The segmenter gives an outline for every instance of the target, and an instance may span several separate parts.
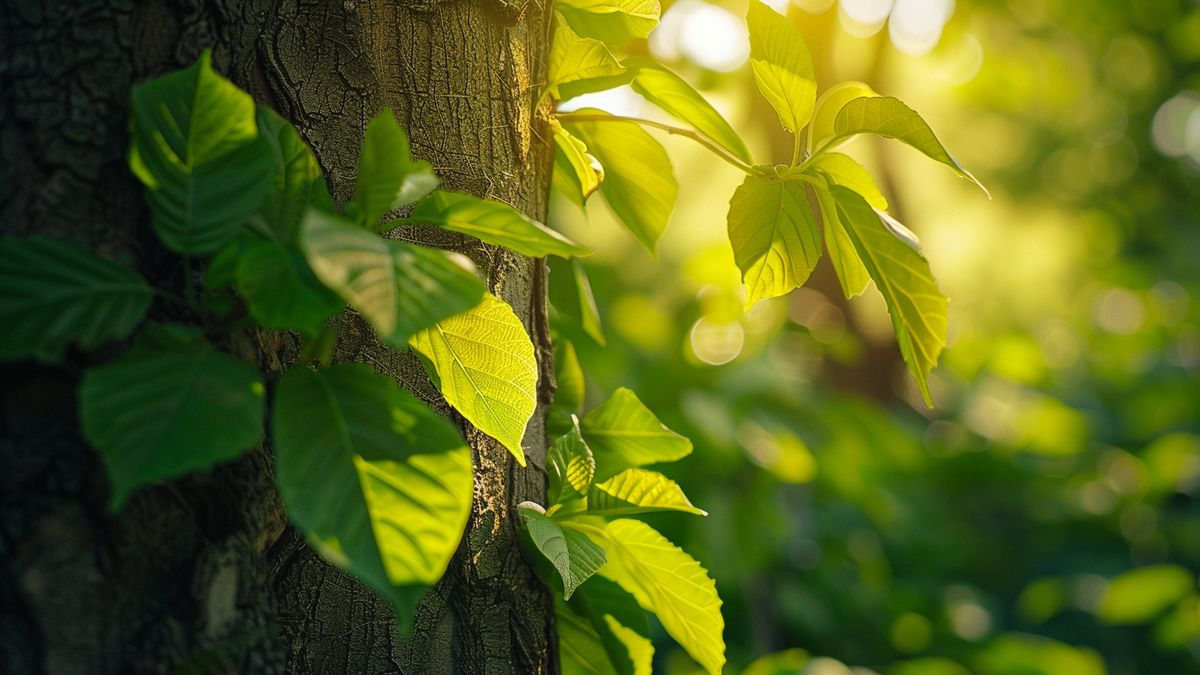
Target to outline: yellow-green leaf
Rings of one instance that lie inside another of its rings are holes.
[[[947,326],[947,300],[940,292],[924,257],[910,245],[893,234],[867,202],[855,192],[835,184],[829,188],[837,207],[840,223],[887,304],[902,355],[927,404],[933,406],[927,383],[927,375],[935,365],[944,346]]]
[[[822,176],[831,183],[848,188],[859,194],[876,210],[887,210],[888,206],[887,200],[876,185],[872,177],[862,165],[843,153],[831,152],[814,156],[806,173]]]
[[[804,185],[798,182],[770,180],[756,176],[748,176],[732,197],[728,214],[728,234],[737,266],[742,272],[747,291],[746,304],[747,309],[761,299],[783,295],[804,284],[815,267],[821,254],[821,237],[808,202]]]
[[[508,205],[498,201],[481,199],[467,194],[439,191],[420,202],[406,221],[434,224],[445,229],[475,237],[487,243],[502,246],[531,257],[554,255],[565,257],[591,255],[591,250],[574,243],[561,234],[530,218]]]
[[[658,24],[661,12],[659,0],[556,0],[555,7],[578,34],[600,40],[611,45],[619,45],[635,38],[646,38]]]
[[[591,451],[581,435],[577,420],[572,414],[572,427],[555,441],[548,452],[548,465],[549,483],[547,493],[548,503],[552,505],[587,494],[595,473],[595,462]]]
[[[1179,565],[1161,564],[1138,568],[1116,576],[1108,584],[1096,610],[1097,617],[1106,623],[1127,625],[1145,623],[1155,618],[1180,599],[1196,591],[1196,576]]]
[[[486,294],[480,304],[468,311],[454,315],[413,336],[408,343],[433,367],[431,374],[449,404],[480,430],[496,439],[514,455],[522,467],[526,463],[521,444],[527,424],[535,409],[538,372],[533,346],[523,325],[510,306],[495,296]]]
[[[634,59],[625,61],[624,66],[636,68],[637,72],[630,86],[648,101],[677,119],[691,126],[746,163],[752,164],[751,155],[743,140],[718,111],[689,84],[676,74],[648,59]]]
[[[583,93],[604,90],[623,83],[633,76],[628,74],[602,41],[577,35],[565,22],[560,20],[555,30],[550,56],[549,75],[546,89],[549,95],[558,100],[565,100]]]
[[[758,0],[750,0],[747,21],[749,26],[751,67],[757,87],[776,112],[783,127],[789,132],[797,133],[807,124],[812,114],[815,102],[816,82],[811,55],[800,33],[789,20]]]
[[[583,206],[589,196],[597,190],[603,180],[603,168],[595,158],[587,152],[586,144],[569,133],[554,117],[550,119],[556,145],[553,185],[557,191],[579,206]]]
[[[627,388],[618,388],[606,402],[589,412],[580,425],[582,433],[593,453],[596,463],[596,480],[605,480],[628,468],[681,459],[692,452],[691,441],[669,429]]]
[[[633,596],[641,607],[656,614],[666,631],[708,672],[714,675],[719,674],[725,662],[724,623],[720,610],[722,603],[716,592],[715,583],[698,562],[645,523],[627,518],[611,521],[605,530],[609,562],[600,573],[614,580]]]
[[[860,294],[865,290],[870,280],[869,274],[840,220],[836,205],[826,186],[815,190],[823,222],[823,228],[825,245],[845,296],[848,299]]]
[[[697,508],[690,502],[678,484],[660,473],[640,468],[629,468],[602,482],[592,485],[588,493],[587,512],[605,516],[631,515],[657,511],[678,511],[700,515],[708,515],[705,511]]]
[[[835,122],[838,113],[846,103],[857,98],[878,96],[868,85],[856,81],[846,81],[838,84],[826,90],[817,100],[812,120],[809,126],[808,137],[808,145],[810,152],[820,149],[822,145],[835,135]]]

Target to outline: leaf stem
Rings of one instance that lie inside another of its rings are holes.
[[[801,156],[801,134],[799,130],[794,133],[794,143],[792,159],[790,165],[795,166],[800,162]]]
[[[728,163],[750,175],[758,175],[754,168],[742,161],[705,136],[692,129],[674,126],[646,119],[609,114],[585,113],[556,113],[556,118],[563,122],[613,122],[632,123],[661,130],[673,135],[683,136],[699,143]]]

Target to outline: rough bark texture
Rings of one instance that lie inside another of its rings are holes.
[[[95,355],[55,368],[26,364],[4,366],[0,443],[0,671],[13,673],[170,672],[536,673],[557,671],[550,604],[516,547],[515,503],[543,497],[545,449],[540,408],[525,438],[531,468],[520,470],[504,449],[457,418],[475,451],[477,475],[473,515],[448,574],[417,610],[415,634],[405,641],[397,637],[389,610],[361,585],[316,557],[288,525],[273,482],[269,447],[206,474],[143,490],[117,515],[106,514],[107,482],[97,456],[79,439],[74,388],[81,370]],[[0,233],[62,237],[139,267],[154,283],[179,284],[179,264],[150,237],[140,190],[125,167],[128,96],[133,83],[191,63],[204,47],[213,47],[215,67],[294,123],[315,151],[338,198],[349,197],[365,122],[388,106],[410,133],[414,155],[432,162],[448,187],[505,201],[537,217],[544,217],[551,149],[530,105],[545,74],[550,22],[548,1],[523,6],[504,1],[352,0],[6,0],[0,20]],[[454,235],[408,228],[393,235],[452,248],[470,256],[527,324],[544,365],[551,360],[541,304],[545,277],[540,263]],[[355,316],[342,316],[337,358],[369,362],[446,414],[453,416],[411,356],[382,347]],[[242,335],[231,346],[275,374],[287,365],[293,342],[285,333]]]

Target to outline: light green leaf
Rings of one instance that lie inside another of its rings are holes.
[[[119,358],[86,371],[80,389],[80,410],[84,435],[102,456],[112,483],[111,507],[116,511],[134,490],[153,482],[173,479],[235,458],[261,441],[263,430],[263,385],[256,370],[203,342],[136,348]]]
[[[312,272],[299,250],[275,242],[257,241],[249,244],[239,257],[237,272],[237,289],[245,300],[251,315],[260,325],[269,328],[296,330],[310,336],[316,335],[329,317],[342,309],[344,304],[340,298],[321,283]]]
[[[846,81],[829,88],[817,99],[814,116],[809,126],[808,137],[808,146],[810,153],[820,149],[829,140],[835,136],[835,123],[837,115],[844,105],[855,98],[879,96],[868,85],[855,81]]]
[[[595,473],[595,462],[591,451],[582,437],[575,417],[571,415],[572,427],[556,440],[548,451],[547,469],[549,481],[547,496],[548,503],[552,505],[564,502],[570,499],[587,495]]]
[[[722,603],[716,592],[715,583],[699,563],[648,525],[637,520],[619,519],[611,522],[605,529],[609,562],[600,573],[612,579],[633,595],[641,607],[656,614],[666,631],[708,672],[714,675],[719,674],[725,662],[724,623],[720,610]]]
[[[425,358],[433,370],[431,374],[448,403],[480,430],[496,439],[514,455],[521,466],[526,464],[521,444],[527,424],[535,409],[538,372],[533,346],[523,325],[508,304],[492,295],[485,294],[481,303],[472,309],[443,320],[413,336],[410,341],[412,348]]]
[[[606,343],[599,313],[584,264],[576,259],[567,260],[549,259],[548,263],[550,274],[549,295],[556,314],[575,323],[593,340],[603,347]]]
[[[560,630],[560,648],[564,675],[571,673],[599,673],[623,675],[651,675],[654,649],[649,639],[649,628],[645,612],[632,596],[615,583],[600,576],[594,576],[580,587],[569,604],[559,600],[555,602],[558,619],[573,626],[566,636]],[[587,642],[579,635],[576,631],[586,634]]]
[[[390,379],[376,373],[366,364],[344,363],[317,371],[295,366],[278,382],[273,411],[273,437],[276,451],[277,481],[290,518],[326,559],[350,571],[396,605],[398,618],[406,622],[421,593],[442,576],[461,538],[470,509],[474,482],[470,450],[456,430]]]
[[[608,89],[626,83],[633,76],[623,68],[604,43],[599,40],[579,36],[561,19],[556,26],[551,52],[547,88],[548,94],[557,100],[565,100],[581,94]]]
[[[584,142],[590,153],[596,157],[604,168],[605,176],[600,189],[610,207],[626,227],[653,253],[657,241],[666,227],[679,189],[669,159],[663,147],[636,123],[614,120],[599,122],[571,121],[564,126]],[[596,109],[585,109],[577,112],[589,114],[605,114]]]
[[[715,108],[689,84],[679,76],[647,59],[636,59],[624,62],[626,67],[634,66],[638,72],[631,83],[632,89],[673,117],[691,126],[746,163],[752,164],[751,155],[743,140]]]
[[[612,635],[624,648],[630,662],[630,675],[652,675],[652,668],[654,648],[650,639],[634,630],[623,625],[611,615],[606,614],[602,617]]]
[[[613,664],[603,640],[601,636],[588,618],[577,613],[564,600],[555,597],[556,618],[555,627],[558,639],[561,675],[615,675],[620,672]]]
[[[839,220],[868,272],[886,301],[903,358],[920,389],[927,405],[933,406],[926,379],[944,346],[947,324],[947,300],[938,289],[927,262],[918,251],[894,235],[867,202],[851,190],[836,185],[829,188],[838,209]]]
[[[411,335],[447,317],[475,306],[484,295],[484,285],[473,275],[451,260],[445,252],[386,239],[317,209],[309,209],[301,226],[301,247],[313,272],[322,283],[358,310],[386,342],[397,348],[405,348]]]
[[[860,294],[865,290],[870,280],[870,276],[842,223],[835,203],[827,185],[815,190],[822,216],[825,245],[845,296],[848,299]]]
[[[363,142],[356,183],[356,195],[350,207],[361,226],[374,229],[385,214],[417,201],[436,189],[440,182],[428,161],[412,161],[407,135],[396,121],[391,108],[384,108],[369,123]]]
[[[846,103],[837,114],[834,124],[834,136],[822,147],[831,149],[852,136],[863,133],[873,133],[898,140],[918,150],[932,159],[950,167],[960,176],[971,181],[987,192],[980,182],[948,153],[925,121],[914,111],[896,98],[876,96],[856,98]]]
[[[795,673],[802,673],[809,660],[809,655],[804,649],[792,648],[763,656],[755,660],[743,671],[742,675],[791,675]]]
[[[0,317],[0,360],[13,360],[34,357],[48,361],[59,361],[67,345],[74,344],[86,350],[96,349],[108,341],[126,337],[138,326],[151,304],[153,292],[139,274],[129,267],[103,259],[73,244],[48,238],[17,239],[5,237],[0,240]]]
[[[581,413],[585,392],[585,378],[573,343],[565,339],[555,338],[554,343],[555,379],[557,387],[550,408],[547,413],[546,432],[548,437],[560,436],[571,430],[575,425],[573,417]]]
[[[579,531],[563,528],[537,509],[522,506],[520,511],[531,540],[540,553],[554,566],[562,582],[564,599],[569,599],[578,587],[604,565],[607,559],[604,549]]]
[[[606,480],[627,468],[677,460],[691,453],[692,447],[690,440],[670,430],[627,388],[618,388],[606,402],[592,410],[581,423],[581,431],[596,460],[596,480]]]
[[[503,246],[528,256],[537,257],[556,255],[564,258],[592,254],[591,250],[576,244],[557,232],[530,218],[508,205],[498,201],[481,199],[467,194],[438,191],[434,193],[420,203],[406,221],[434,224],[445,229],[475,237],[487,243]]]
[[[1156,618],[1177,601],[1195,592],[1196,588],[1196,576],[1180,565],[1160,564],[1133,569],[1116,576],[1108,583],[1096,609],[1096,615],[1102,621],[1109,624],[1128,625],[1146,623]]]
[[[659,0],[556,0],[555,7],[567,22],[579,35],[597,39],[611,45],[619,45],[635,38],[645,38],[658,25],[661,11]]]
[[[593,485],[588,492],[588,513],[605,516],[632,515],[657,511],[679,511],[700,515],[708,515],[705,511],[697,508],[690,502],[678,484],[660,473],[639,468],[629,468],[604,481]]]
[[[818,262],[821,252],[821,237],[809,205],[804,185],[798,182],[770,180],[756,176],[748,176],[732,197],[728,214],[728,233],[736,263],[742,272],[747,291],[746,304],[747,310],[761,299],[783,295],[805,283]]]
[[[814,108],[816,84],[811,55],[800,33],[789,20],[758,0],[750,0],[747,20],[749,29],[751,67],[757,87],[778,114],[782,126],[789,132],[797,133],[808,123]]]
[[[550,120],[556,146],[555,163],[553,183],[555,189],[581,208],[589,196],[598,189],[603,179],[603,168],[595,158],[587,152],[586,145],[563,128],[555,117]]]
[[[134,86],[132,97],[132,140],[129,161],[131,170],[145,186],[155,232],[171,250],[187,255],[213,254],[234,237],[261,202],[273,178],[273,156],[268,142],[259,135],[253,98],[212,70],[210,51],[205,51],[193,66]]]
[[[253,217],[262,220],[262,227],[256,228],[260,232],[270,232],[280,243],[289,244],[295,240],[300,223],[315,186],[319,183],[324,187],[324,180],[319,166],[311,151],[292,126],[266,107],[259,106],[257,110],[259,132],[271,148],[275,164],[274,177],[265,197]]]
[[[863,166],[845,154],[832,152],[814,156],[806,173],[825,178],[828,182],[848,188],[859,194],[875,209],[885,211],[888,207],[887,200],[876,185],[872,177]]]

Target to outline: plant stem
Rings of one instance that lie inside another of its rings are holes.
[[[794,143],[793,154],[791,162],[791,166],[795,166],[800,162],[801,156],[801,134],[799,130],[794,133]]]
[[[646,119],[618,115],[590,113],[559,113],[555,115],[562,122],[611,122],[632,123],[661,130],[673,135],[683,136],[699,143],[728,163],[748,174],[753,175],[757,173],[752,166],[742,161],[714,142],[698,132],[687,128],[677,127]]]

